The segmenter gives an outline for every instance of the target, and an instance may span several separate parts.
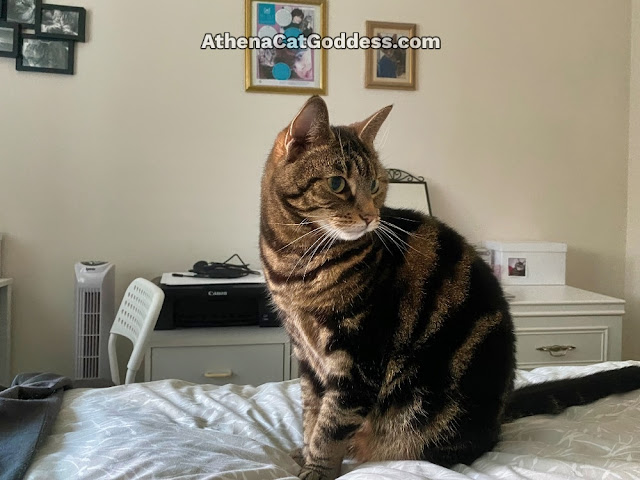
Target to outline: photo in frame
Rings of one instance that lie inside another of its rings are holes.
[[[35,26],[36,33],[40,38],[63,39],[84,42],[85,38],[86,10],[81,7],[37,3]]]
[[[10,57],[14,58],[17,56],[19,47],[19,36],[20,28],[19,24],[11,23],[0,20],[0,57]]]
[[[70,75],[74,74],[74,41],[53,39],[45,39],[29,34],[20,34],[19,51],[16,60],[16,70],[50,73],[65,74]]]
[[[4,0],[3,8],[5,13],[6,22],[17,23],[21,24],[23,28],[35,28],[35,21],[37,6],[39,0]]]
[[[523,257],[516,258],[508,257],[508,277],[527,277],[527,259]]]
[[[385,206],[392,208],[400,208],[416,210],[428,215],[432,214],[427,184],[423,177],[417,177],[405,171],[397,169],[389,168],[387,170],[389,181],[385,203]]]
[[[308,95],[326,93],[327,52],[323,49],[299,48],[262,48],[245,50],[245,91],[303,94]],[[327,11],[326,0],[277,1],[245,0],[245,37],[273,37],[277,34],[283,34],[288,38],[318,34],[324,37],[327,31]]]
[[[388,48],[390,49],[368,49],[364,52],[366,56],[365,67],[365,88],[374,88],[416,90],[416,53],[415,49]],[[391,37],[395,43],[402,36],[410,38],[416,36],[417,25],[413,24],[370,21],[366,21],[366,34],[368,38],[381,37]]]

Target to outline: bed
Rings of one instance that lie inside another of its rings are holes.
[[[230,385],[223,386],[197,385],[176,379],[100,389],[75,389],[65,392],[61,409],[50,435],[38,451],[25,477],[30,480],[108,479],[156,478],[264,480],[275,479],[295,479],[300,468],[289,453],[302,444],[300,386],[297,380],[265,384],[258,387]],[[358,464],[347,460],[343,463],[341,480],[492,479],[640,479],[640,390],[622,395],[609,397],[587,406],[571,408],[557,416],[538,416],[521,419],[504,426],[502,442],[470,466],[460,465],[447,469],[422,461],[400,461]],[[550,367],[518,372],[517,385],[551,379],[584,375],[600,370],[640,364],[636,362],[608,362],[585,367]]]

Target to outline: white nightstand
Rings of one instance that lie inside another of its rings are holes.
[[[583,365],[606,361],[621,360],[622,317],[624,313],[624,300],[618,299],[564,285],[557,286],[504,286],[505,292],[515,295],[514,299],[510,300],[511,311],[516,329],[518,367],[526,369],[550,365]]]
[[[11,291],[13,280],[6,278],[0,278],[0,385],[9,386],[12,380],[11,375]]]
[[[291,348],[289,339],[283,328],[273,327],[219,327],[217,328],[200,328],[160,331],[154,331],[151,335],[145,357],[145,381],[176,378],[200,384],[207,383],[222,385],[229,383],[258,385],[264,383],[291,379]]]

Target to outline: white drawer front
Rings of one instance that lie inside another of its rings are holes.
[[[284,380],[284,344],[266,344],[264,345],[234,345],[197,347],[193,346],[181,347],[154,347],[151,351],[151,380],[157,380],[175,378],[199,384],[207,383],[221,385],[230,383],[237,384],[259,385],[263,383]]]
[[[607,343],[608,327],[573,327],[569,328],[561,327],[547,327],[545,328],[526,328],[516,329],[517,345],[517,360],[519,368],[531,368],[548,365],[575,365],[590,364],[605,361],[607,357]],[[552,351],[543,351],[538,348],[546,348]],[[566,347],[570,347],[565,350],[556,347]]]

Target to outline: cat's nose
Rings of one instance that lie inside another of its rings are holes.
[[[360,214],[360,216],[365,222],[367,226],[376,218],[376,215],[370,214]]]

